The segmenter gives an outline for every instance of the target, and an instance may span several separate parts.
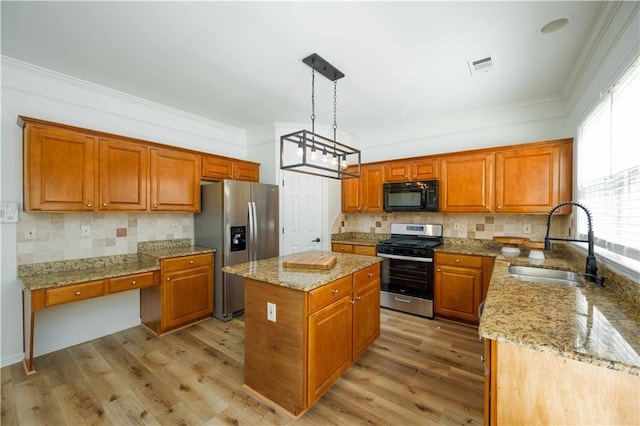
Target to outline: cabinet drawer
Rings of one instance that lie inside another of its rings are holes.
[[[352,291],[352,276],[349,275],[313,290],[309,294],[309,308],[311,312],[332,302],[339,299]]]
[[[366,246],[354,245],[353,248],[353,253],[362,255],[375,256],[376,254],[376,247],[374,246]]]
[[[365,285],[370,282],[379,278],[380,276],[380,263],[376,264],[361,270],[354,273],[353,276],[354,284],[354,288],[358,288]]]
[[[332,251],[336,252],[349,253],[353,253],[353,245],[350,244],[334,243],[332,245]]]
[[[58,288],[48,289],[45,292],[45,305],[50,306],[72,302],[83,300],[95,297],[104,296],[106,280],[99,280],[101,281],[96,281],[66,286]]]
[[[208,253],[206,254],[194,255],[164,259],[162,261],[162,268],[164,272],[168,272],[172,271],[181,270],[202,266],[208,266],[213,265],[213,253]]]
[[[124,291],[152,286],[158,284],[158,280],[156,280],[156,274],[153,272],[149,272],[145,273],[135,274],[116,278],[109,279],[109,293],[114,293]]]
[[[447,265],[467,267],[480,269],[483,267],[483,263],[482,256],[464,255],[460,254],[444,253],[436,253],[436,265]]]

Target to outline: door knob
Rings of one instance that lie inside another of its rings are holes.
[[[320,242],[321,241],[319,237],[315,238],[317,239],[312,240],[312,242]]]

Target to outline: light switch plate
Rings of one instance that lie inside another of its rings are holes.
[[[0,202],[0,223],[18,223],[18,216],[19,202],[8,202],[2,201],[4,202]]]

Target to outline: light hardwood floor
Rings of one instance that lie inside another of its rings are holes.
[[[27,377],[19,363],[1,369],[1,425],[159,424],[171,425],[229,424],[234,425],[296,424],[303,425],[391,424],[398,425],[461,424],[483,424],[483,365],[480,358],[484,347],[478,338],[477,328],[443,320],[429,320],[384,309],[381,315],[381,336],[370,348],[316,403],[298,422],[260,403],[243,391],[243,355],[244,323],[241,317],[225,323],[213,318],[160,338],[152,337],[140,326],[36,358],[35,363],[37,373]]]

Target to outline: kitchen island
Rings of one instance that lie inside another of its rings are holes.
[[[337,261],[331,269],[288,268],[283,265],[295,255],[277,257],[223,268],[223,272],[239,275],[245,278],[245,358],[244,373],[245,389],[266,403],[296,418],[301,417],[313,404],[380,335],[380,258],[369,256],[323,252],[305,252],[319,256],[335,256]]]

